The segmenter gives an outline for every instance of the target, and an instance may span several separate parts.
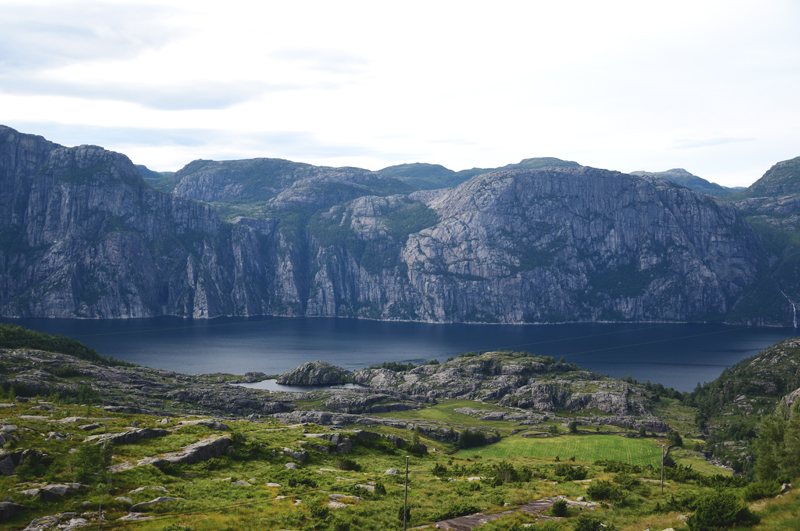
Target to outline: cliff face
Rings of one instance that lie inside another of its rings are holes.
[[[611,320],[699,320],[727,316],[739,298],[756,288],[764,257],[758,237],[733,208],[663,180],[582,167],[516,168],[477,176],[452,189],[410,193],[410,187],[396,179],[356,168],[321,168],[272,159],[226,162],[196,161],[175,174],[175,194],[166,194],[149,187],[127,157],[92,146],[68,148],[0,127],[0,311],[3,315],[108,318],[172,315],[204,317],[263,314],[345,316],[449,322],[471,321],[512,323]]]
[[[0,306],[3,315],[102,318],[138,317],[171,314],[200,317],[266,312],[261,281],[266,269],[256,231],[244,225],[222,225],[213,206],[158,192],[146,185],[126,156],[93,146],[65,148],[30,135],[22,135],[8,128],[0,128],[0,263],[2,267]]]
[[[333,208],[328,216],[348,222],[357,239],[381,250],[403,245],[395,266],[371,271],[341,245],[320,246],[317,256],[320,269],[314,278],[317,291],[308,311],[319,314],[350,311],[381,318],[399,317],[437,321],[472,321],[508,323],[613,320],[693,320],[725,315],[758,274],[760,250],[758,237],[731,207],[659,179],[637,178],[614,172],[585,168],[502,171],[479,176],[453,189],[429,196],[427,203],[440,220],[428,228],[409,234],[403,243],[383,223],[396,198],[362,198],[347,205],[341,215]],[[352,305],[355,298],[362,308]]]

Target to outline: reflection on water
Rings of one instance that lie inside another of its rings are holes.
[[[261,382],[233,384],[238,386],[256,389],[285,392],[306,392],[326,390],[347,389],[354,389],[367,388],[366,386],[350,383],[333,386],[319,385],[300,386],[296,385],[285,385],[277,384],[277,379],[268,379]]]
[[[630,375],[640,381],[648,380],[686,391],[692,390],[697,383],[714,380],[723,370],[771,345],[797,333],[793,328],[734,327],[716,324],[620,324],[598,323],[551,325],[482,325],[387,322],[330,318],[224,318],[201,320],[162,317],[147,319],[111,320],[40,319],[0,319],[34,329],[79,339],[100,353],[143,365],[191,374],[221,372],[240,374],[250,371],[259,371],[271,375],[284,373],[307,361],[321,360],[353,370],[390,361],[422,363],[434,359],[442,361],[467,351],[513,350],[564,358],[583,367],[615,377]]]

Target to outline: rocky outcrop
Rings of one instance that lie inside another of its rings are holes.
[[[230,438],[226,437],[213,438],[203,439],[186,447],[179,451],[170,453],[157,458],[147,458],[138,464],[150,464],[158,468],[161,468],[168,465],[191,464],[198,462],[205,461],[229,452],[232,448],[232,444]]]
[[[123,405],[109,405],[104,407],[107,412],[141,414],[187,414],[243,417],[253,415],[258,416],[288,411],[292,407],[290,399],[267,394],[259,390],[225,384],[224,378],[221,382],[217,375],[185,375],[175,372],[143,367],[109,367],[63,354],[23,350],[6,350],[0,352],[0,358],[9,371],[0,375],[0,384],[27,386],[27,382],[36,381],[37,385],[27,389],[41,389],[45,395],[55,392],[77,393],[81,382],[59,377],[40,369],[47,366],[50,370],[64,368],[78,370],[86,376],[92,387],[102,395],[106,403]],[[199,419],[188,423],[203,424],[212,429],[223,430],[227,427],[214,419]],[[126,438],[140,436],[145,433],[158,434],[164,431],[133,430],[120,436]],[[3,426],[0,430],[4,438],[11,438],[16,428],[12,426]],[[80,421],[76,418],[57,420],[43,417],[51,422]],[[101,434],[89,438],[101,438]]]
[[[96,440],[99,445],[107,442],[111,444],[131,444],[139,440],[166,436],[170,433],[166,429],[156,428],[134,428],[125,432],[105,435],[105,434],[91,436],[84,439],[88,441]]]
[[[278,384],[287,385],[333,385],[346,383],[352,380],[352,372],[323,361],[315,361],[302,364],[293,370],[283,374],[276,380]]]

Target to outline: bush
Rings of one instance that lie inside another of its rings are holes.
[[[566,464],[562,464],[555,467],[554,472],[556,476],[562,477],[566,480],[571,481],[582,480],[587,477],[588,471],[586,467],[576,467]]]
[[[613,476],[612,480],[619,485],[622,489],[630,491],[639,486],[641,483],[639,480],[632,476],[624,473],[618,473]]]
[[[719,531],[736,525],[741,526],[751,526],[759,523],[759,518],[749,511],[747,507],[739,503],[735,496],[728,491],[716,491],[704,495],[698,502],[695,512],[687,520],[687,524],[692,531]]]
[[[405,519],[406,524],[411,522],[411,511],[410,507],[406,509],[404,513],[404,507],[401,505],[399,508],[398,514],[398,518],[402,523]]]
[[[443,510],[436,518],[437,521],[446,520],[480,512],[479,508],[468,503],[462,502],[456,502],[448,505]]]
[[[748,485],[744,488],[743,497],[745,501],[755,501],[760,499],[773,497],[780,493],[781,485],[776,482],[755,482]]]
[[[336,461],[336,465],[339,470],[350,471],[359,471],[360,467],[356,461],[347,457],[337,457]]]
[[[622,472],[634,474],[638,474],[644,472],[644,467],[640,466],[613,460],[596,460],[593,465],[604,467],[604,472],[611,473],[618,473]]]
[[[575,531],[611,531],[613,527],[602,524],[601,520],[587,514],[582,514],[575,519],[573,529]]]
[[[99,476],[107,470],[111,463],[112,451],[112,446],[109,444],[99,444],[85,443],[80,446],[78,450],[74,455],[74,462],[75,480],[79,483],[92,483],[96,480],[101,479]]]
[[[587,490],[587,493],[590,498],[594,500],[609,500],[617,502],[624,500],[625,495],[622,490],[618,487],[605,480],[601,480],[599,481],[593,481]]]
[[[565,517],[567,514],[567,502],[564,500],[556,500],[553,504],[551,511],[552,515],[556,517]]]
[[[486,436],[482,431],[466,429],[460,432],[458,440],[459,449],[460,448],[464,449],[486,445]]]
[[[519,474],[509,462],[503,460],[493,467],[494,477],[504,483],[514,482],[519,480]]]
[[[701,475],[697,477],[697,484],[701,486],[718,489],[723,488],[739,488],[746,487],[748,483],[747,479],[743,477],[729,476],[725,476],[721,474],[716,474],[709,476]]]

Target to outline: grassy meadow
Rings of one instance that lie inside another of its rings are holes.
[[[565,435],[556,437],[536,438],[513,436],[505,438],[499,442],[486,447],[463,450],[459,455],[465,457],[481,456],[502,459],[510,459],[529,458],[539,460],[556,460],[565,461],[574,456],[576,462],[585,463],[592,463],[598,460],[615,460],[637,465],[657,465],[660,461],[661,451],[656,439],[627,438],[616,435]]]

